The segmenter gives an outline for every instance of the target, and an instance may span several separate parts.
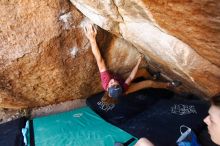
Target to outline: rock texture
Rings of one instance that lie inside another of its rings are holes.
[[[92,94],[96,93],[101,90],[101,86],[97,66],[90,48],[90,44],[84,34],[82,27],[88,21],[70,2],[61,0],[50,1],[46,0],[37,1],[31,0],[8,1],[4,0],[0,2],[1,17],[0,24],[0,107],[20,109],[21,108],[42,106],[68,100],[80,98],[85,98]],[[98,35],[98,40],[100,48],[104,50],[117,50],[117,54],[128,54],[121,58],[115,60],[111,57],[106,57],[111,63],[115,64],[117,68],[123,69],[121,64],[114,62],[118,61],[121,62],[125,61],[127,65],[124,68],[130,69],[135,62],[137,52],[134,48],[132,53],[131,49],[135,47],[120,38],[116,38],[99,28]],[[118,50],[118,46],[123,46],[120,50]]]
[[[103,55],[109,68],[123,74],[129,72],[136,62],[140,51],[144,54],[146,59],[150,65],[161,71],[166,78],[182,80],[183,84],[181,90],[193,92],[204,97],[209,97],[220,92],[220,54],[219,50],[220,46],[220,5],[218,0],[208,0],[182,1],[162,0],[158,1],[132,0],[128,1],[122,0],[71,0],[71,2],[63,0],[43,0],[39,1],[29,0],[0,0],[0,7],[0,107],[18,109],[32,107],[43,106],[68,100],[87,97],[102,90],[97,66],[90,48],[90,44],[84,34],[82,27],[91,20],[105,30],[98,29],[97,41]]]
[[[220,91],[220,54],[219,50],[220,46],[220,2],[216,0],[175,1],[171,0],[149,0],[133,0],[129,1],[123,0],[99,0],[95,1],[85,0],[70,0],[82,13],[88,17],[95,23],[101,27],[125,39],[131,43],[141,52],[146,55],[150,62],[153,64],[169,77],[181,80],[187,90],[205,97],[209,97],[214,95]]]

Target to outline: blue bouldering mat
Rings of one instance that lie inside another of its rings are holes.
[[[113,146],[115,142],[120,142],[124,143],[133,137],[133,136],[122,130],[108,123],[99,116],[88,107],[84,107],[82,108],[63,113],[33,119],[34,138],[34,142],[36,146],[49,146],[47,145],[59,146],[63,145],[68,146]],[[135,141],[134,142],[129,145],[134,145]]]

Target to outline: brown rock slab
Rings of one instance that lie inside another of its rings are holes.
[[[218,0],[175,1],[167,0],[156,1],[136,0],[127,1],[123,0],[113,1],[115,0],[106,1],[100,0],[96,1],[82,0],[70,0],[82,13],[88,17],[95,23],[101,27],[123,38],[132,44],[150,60],[149,62],[153,62],[159,66],[158,69],[171,79],[176,79],[181,80],[186,87],[190,87],[189,91],[207,98],[212,96],[220,92],[220,52],[218,51],[220,47],[220,42],[218,41],[220,38],[220,4]]]
[[[18,109],[22,108],[43,106],[61,102],[63,101],[87,97],[102,90],[100,82],[98,69],[93,55],[91,51],[91,47],[89,42],[85,36],[82,27],[90,21],[82,15],[70,2],[57,0],[55,1],[48,1],[44,0],[39,2],[22,0],[22,1],[0,1],[1,18],[0,25],[0,79],[0,107],[5,108],[13,108]],[[109,65],[114,69],[119,69],[118,72],[122,72],[124,68],[128,70],[132,67],[136,60],[138,53],[133,46],[122,39],[117,38],[111,35],[106,31],[99,29],[98,32],[97,40],[104,57],[105,55]],[[116,61],[112,55],[116,50],[119,56]],[[121,66],[126,64],[126,67]]]

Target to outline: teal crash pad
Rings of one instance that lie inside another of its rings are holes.
[[[84,108],[76,109],[68,112],[37,118],[33,119],[34,139],[36,146],[51,146],[49,145],[58,146],[114,146],[114,142],[121,142],[123,143],[132,138],[133,136],[118,128],[108,123],[104,120],[88,107],[82,107]],[[134,141],[130,146],[134,145]]]

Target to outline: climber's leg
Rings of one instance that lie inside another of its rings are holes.
[[[165,89],[169,88],[169,82],[160,82],[149,80],[145,80],[137,83],[132,83],[129,87],[125,94],[127,94],[137,91],[141,89],[148,88],[165,88]]]

